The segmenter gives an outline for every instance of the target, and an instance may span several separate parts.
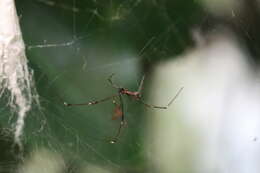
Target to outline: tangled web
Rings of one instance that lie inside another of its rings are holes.
[[[111,1],[93,0],[88,2],[77,0],[27,0],[16,2],[18,14],[26,46],[24,47],[22,42],[17,42],[14,47],[6,49],[10,44],[0,45],[0,56],[1,60],[0,69],[1,74],[0,83],[2,87],[0,91],[2,98],[8,99],[11,106],[19,115],[17,121],[12,118],[7,118],[10,113],[5,105],[2,110],[1,123],[3,131],[7,133],[5,129],[15,124],[15,141],[24,151],[23,163],[20,168],[23,172],[36,172],[46,164],[50,165],[48,172],[58,172],[62,170],[69,172],[84,172],[84,170],[112,170],[128,169],[133,170],[145,170],[143,139],[143,108],[135,102],[125,99],[127,126],[124,130],[119,142],[113,145],[107,142],[108,138],[114,136],[120,121],[111,121],[112,112],[114,107],[113,102],[108,102],[89,107],[64,107],[63,102],[81,103],[103,98],[117,92],[107,84],[107,77],[115,72],[115,80],[120,86],[124,86],[132,90],[136,90],[143,74],[142,64],[146,64],[148,68],[152,67],[154,61],[180,52],[190,41],[181,35],[186,31],[181,28],[181,32],[176,28],[178,24],[185,24],[185,19],[178,18],[177,22],[173,22],[174,16],[169,16],[166,5],[156,1],[148,2],[141,0]],[[34,77],[35,85],[39,94],[39,100],[34,88],[34,83],[32,79],[32,71],[27,68],[27,61],[23,52],[17,52],[17,47],[25,48],[30,67],[34,70]],[[15,166],[4,160],[3,165],[10,169]],[[18,31],[10,42],[14,42],[22,34]],[[8,162],[12,164],[12,158],[8,157]],[[0,170],[5,170],[4,166],[0,166]],[[10,95],[4,93],[9,89]],[[54,162],[46,162],[52,158]],[[144,85],[149,85],[149,79]],[[37,106],[40,101],[41,107]]]

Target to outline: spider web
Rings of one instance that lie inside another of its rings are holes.
[[[89,107],[65,107],[62,102],[80,103],[100,99],[110,95],[115,94],[116,90],[110,87],[106,79],[115,72],[115,82],[131,90],[137,90],[140,80],[144,73],[142,63],[152,67],[153,61],[180,52],[188,43],[186,38],[182,37],[179,30],[175,28],[176,23],[170,20],[165,7],[161,6],[156,17],[164,19],[162,23],[164,29],[158,28],[147,34],[142,22],[154,22],[150,16],[156,6],[161,4],[155,1],[150,4],[143,0],[109,1],[91,1],[87,2],[76,0],[65,1],[57,0],[28,0],[16,3],[25,42],[30,66],[34,69],[35,83],[40,96],[41,108],[34,106],[27,117],[23,139],[25,152],[24,163],[19,169],[24,172],[31,170],[30,163],[37,163],[38,155],[42,155],[42,159],[56,158],[55,162],[50,164],[58,164],[57,169],[69,172],[79,172],[88,168],[92,170],[100,168],[101,172],[127,170],[145,170],[142,126],[144,109],[137,103],[124,98],[127,125],[118,143],[113,145],[107,142],[109,138],[115,136],[120,121],[111,121],[114,106],[112,100],[104,103]],[[15,120],[12,116],[1,116],[1,122],[9,122],[1,126],[4,135],[11,135],[10,126]],[[5,166],[0,166],[1,170],[16,167],[15,155],[9,162],[3,162]],[[3,115],[11,113],[4,106],[1,110]],[[170,44],[176,35],[176,42],[174,50]],[[146,11],[141,10],[145,6],[149,7]],[[184,23],[181,18],[177,22]],[[40,166],[32,172],[37,172]],[[144,84],[149,85],[149,81]],[[144,35],[141,39],[140,35]]]
[[[189,1],[153,0],[91,0],[87,1],[79,0],[23,0],[16,3],[27,54],[29,65],[34,71],[35,85],[39,94],[41,106],[33,105],[30,112],[25,116],[23,129],[18,136],[24,149],[23,153],[13,146],[13,135],[17,119],[14,112],[9,110],[6,104],[10,99],[10,95],[3,92],[0,110],[1,114],[0,145],[2,149],[0,161],[0,172],[55,172],[163,172],[155,169],[163,170],[170,166],[169,172],[172,172],[172,167],[177,170],[184,167],[189,173],[194,168],[186,166],[185,157],[189,158],[194,167],[199,167],[194,161],[193,154],[187,154],[183,155],[182,150],[175,146],[177,154],[168,148],[169,144],[156,138],[162,134],[164,139],[178,141],[184,152],[188,153],[185,145],[191,145],[190,150],[195,151],[192,140],[188,139],[194,135],[186,135],[188,130],[182,134],[179,127],[185,120],[176,116],[172,125],[172,114],[162,126],[175,126],[171,134],[163,130],[161,134],[156,128],[163,118],[156,116],[158,122],[150,117],[154,114],[163,115],[153,110],[148,111],[139,103],[127,98],[123,98],[125,116],[127,124],[116,144],[108,143],[110,139],[115,136],[118,130],[120,119],[112,120],[115,106],[112,100],[92,106],[66,107],[62,103],[84,103],[104,98],[114,94],[118,91],[109,85],[107,78],[113,73],[115,83],[132,91],[136,91],[143,75],[146,76],[143,93],[147,102],[151,103],[147,95],[155,100],[171,100],[169,92],[175,92],[166,84],[169,78],[174,78],[180,74],[165,74],[167,70],[160,74],[157,81],[165,91],[163,96],[155,86],[150,87],[155,65],[169,57],[176,55],[182,52],[193,43],[190,38],[190,33],[193,29],[193,38],[200,48],[209,43],[193,25],[201,26],[213,33],[220,28],[208,21],[207,27],[200,23],[208,19],[208,16],[204,17],[203,12],[196,12],[196,8],[201,11],[198,1]],[[236,31],[244,36],[252,44],[257,37],[249,35],[254,32],[239,16],[239,10],[228,9],[224,12],[231,15],[230,20],[237,17]],[[157,156],[156,152],[162,154],[172,152],[174,157],[167,159]],[[190,108],[192,122],[203,122],[205,119],[198,119]],[[211,1],[207,1],[210,11],[214,11],[217,7]],[[257,135],[253,135],[251,140],[255,143],[259,140]],[[199,99],[204,92],[203,88],[199,88],[202,94],[195,93]],[[145,127],[146,122],[152,126],[154,121],[154,128]],[[201,82],[188,73],[192,76],[188,78],[200,83]],[[158,143],[155,148],[148,141]],[[188,96],[193,97],[195,95],[187,90]],[[202,150],[208,155],[207,149],[202,146]],[[210,132],[200,127],[206,133],[210,137]],[[174,165],[182,165],[176,167],[171,164],[175,158]],[[155,103],[153,104],[164,105],[165,103]],[[186,143],[180,140],[187,138]],[[257,121],[253,126],[257,129]],[[167,165],[164,169],[161,163]],[[253,125],[248,122],[248,127]],[[205,128],[209,125],[205,122]],[[206,106],[202,105],[204,111]],[[237,136],[236,130],[233,134]],[[211,160],[205,157],[206,161]],[[216,82],[215,78],[210,78]],[[148,158],[153,158],[152,162]],[[235,163],[235,167],[239,170]]]

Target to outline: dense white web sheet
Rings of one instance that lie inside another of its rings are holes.
[[[25,53],[25,48],[19,24],[18,17],[16,13],[16,9],[13,0],[4,0],[0,2],[1,16],[0,21],[0,77],[0,87],[1,85],[0,94],[1,98],[6,91],[9,95],[8,103],[7,105],[11,107],[12,111],[18,115],[15,125],[14,134],[14,141],[18,146],[21,151],[23,148],[21,138],[22,138],[25,121],[28,112],[31,108],[31,104],[34,103],[38,104],[38,96],[35,91],[33,79],[32,80],[33,74],[31,70],[27,65],[27,61]]]

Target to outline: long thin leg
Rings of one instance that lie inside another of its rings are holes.
[[[114,95],[112,96],[111,96],[104,98],[100,100],[95,101],[91,101],[86,103],[73,104],[65,102],[64,103],[65,106],[86,106],[93,105],[103,102],[107,101],[115,97],[116,96],[118,95]]]
[[[122,113],[120,124],[118,130],[116,134],[110,141],[111,144],[113,144],[117,142],[121,134],[123,126],[126,124],[124,114],[124,108],[122,96],[123,95],[119,94],[119,98],[121,107]]]
[[[141,97],[141,94],[143,87],[145,76],[144,74],[141,80],[137,91]]]
[[[126,123],[127,122],[122,121],[121,120],[120,125],[116,134],[111,140],[108,141],[112,144],[113,144],[117,142],[121,134],[122,130],[122,129]]]
[[[167,109],[176,99],[179,95],[183,89],[185,87],[180,88],[179,90],[173,98],[174,99],[171,99],[169,103],[165,106],[159,106],[145,103],[143,100],[139,100],[141,103],[150,108],[163,109]]]
[[[113,87],[119,89],[120,87],[118,85],[114,84],[112,79],[114,75],[114,73],[110,75],[108,79],[109,84]]]

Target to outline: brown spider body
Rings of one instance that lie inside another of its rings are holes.
[[[136,100],[139,100],[141,97],[140,92],[134,91],[136,92],[130,91],[129,90],[124,88],[120,88],[119,91],[120,94],[129,96]]]

